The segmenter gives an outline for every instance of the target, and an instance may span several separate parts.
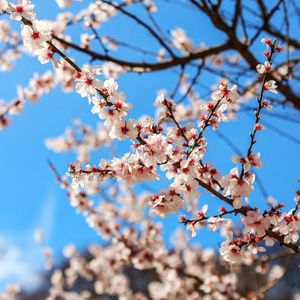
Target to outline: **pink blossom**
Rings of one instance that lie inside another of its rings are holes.
[[[136,128],[135,130],[136,121],[133,119],[131,119],[127,121],[124,120],[126,119],[122,119],[118,121],[117,121],[112,128],[112,129],[109,134],[109,135],[112,139],[116,138],[120,140],[125,140],[127,136],[130,140],[134,141],[137,135]]]
[[[128,159],[130,155],[129,151],[128,153],[125,153],[123,157],[119,158],[115,157],[111,160],[111,167],[118,177],[124,179],[125,181],[128,177],[129,176],[130,178],[131,167],[128,161]]]
[[[265,74],[266,73],[270,72],[271,68],[271,65],[269,61],[267,61],[263,64],[265,65],[260,64],[259,63],[256,67],[257,72],[261,75]]]
[[[183,194],[184,199],[188,201],[191,201],[200,197],[200,193],[197,189],[198,185],[196,181],[192,178],[188,178],[188,180],[185,180],[183,176],[181,175],[177,177],[176,177],[174,181],[171,185],[173,187],[174,187],[179,194]]]
[[[242,206],[242,201],[240,197],[232,196],[231,199],[233,199],[233,203],[232,203],[234,208],[236,209],[240,209]]]
[[[285,235],[284,241],[285,243],[289,243],[290,242],[295,243],[299,240],[299,236],[298,232],[300,228],[300,214],[294,215],[292,214],[293,210],[291,210],[285,217],[284,215],[282,222],[278,224],[279,226],[273,228],[274,233],[275,232],[279,231],[281,234]]]
[[[271,80],[267,81],[264,85],[264,89],[265,91],[269,91],[275,94],[279,94],[278,93],[276,90],[277,87],[276,82],[275,80]]]
[[[300,190],[297,190],[294,197],[294,200],[297,204],[300,203]]]
[[[148,13],[153,12],[157,12],[157,8],[155,4],[152,2],[148,4],[147,7],[147,11]]]
[[[144,146],[144,151],[142,155],[143,160],[146,166],[156,165],[155,164],[155,160],[159,163],[166,161],[168,154],[169,156],[172,152],[172,145],[167,142],[167,138],[161,134],[150,135],[145,141],[146,143]]]
[[[56,69],[59,67],[60,63],[60,61],[59,60],[54,58],[54,54],[52,50],[52,47],[45,44],[45,48],[40,49],[36,50],[36,55],[38,55],[38,60],[43,64],[48,63],[50,60],[52,63],[54,68]]]
[[[107,62],[103,64],[102,67],[103,74],[105,78],[111,78],[109,77],[117,78],[119,77],[121,73],[125,71],[123,67],[115,63],[111,62]]]
[[[241,221],[245,226],[245,230],[253,234],[257,233],[258,235],[263,236],[270,225],[270,220],[266,217],[259,213],[254,211],[248,211],[247,214],[247,216],[243,216],[241,217]]]
[[[35,13],[33,10],[33,9],[35,6],[36,5],[32,4],[30,0],[23,0],[21,4],[17,4],[15,5],[11,3],[9,3],[9,6],[7,10],[6,10],[9,14],[10,12],[10,18],[17,21],[21,21],[23,15],[26,19],[31,20],[33,20],[35,17]]]
[[[243,158],[242,158],[237,155],[236,154],[232,155],[231,161],[234,163],[241,163],[243,166],[245,172],[247,172],[249,171],[251,166],[253,166],[257,168],[261,168],[262,166],[262,164],[260,160],[260,154],[259,152],[256,154],[252,154]]]
[[[230,174],[227,175],[227,178],[223,178],[220,183],[224,188],[223,193],[223,195],[227,196],[242,197],[248,197],[249,193],[253,190],[252,182],[253,184],[252,178],[246,179],[248,178],[242,177],[244,178],[239,178],[238,168],[236,167],[231,170]]]
[[[249,245],[247,249],[252,252],[252,254],[256,255],[259,252],[266,252],[266,249],[263,247],[259,247],[254,243],[253,243]]]
[[[170,32],[171,36],[174,47],[185,53],[189,53],[194,51],[194,48],[192,44],[192,40],[188,38],[187,37],[185,32],[182,28],[178,28],[174,30],[171,30]]]
[[[188,223],[186,228],[187,230],[191,230],[192,232],[192,233],[191,237],[195,237],[197,234],[195,228],[195,224],[190,222],[191,223]]]
[[[90,48],[90,41],[95,38],[95,35],[90,35],[86,33],[80,35],[81,45],[79,45],[83,48],[88,49]]]
[[[211,217],[207,219],[208,226],[207,224],[207,229],[211,231],[217,231],[220,227],[221,225],[226,224],[228,224],[227,225],[232,223],[232,220],[226,219],[224,219],[220,217],[216,218],[217,217]]]
[[[76,212],[79,213],[80,213],[85,216],[87,215],[93,205],[93,201],[90,201],[88,200],[86,195],[82,193],[83,192],[79,189],[73,189],[73,186],[72,189],[69,189],[70,197],[69,196],[71,206],[76,208],[77,209]]]
[[[109,240],[111,236],[112,235],[118,237],[119,235],[118,231],[117,229],[118,225],[113,219],[109,219],[105,218],[102,216],[96,210],[95,212],[89,215],[86,220],[87,220],[88,225],[92,228],[105,240]]]
[[[162,218],[163,218],[167,217],[169,212],[174,214],[178,212],[179,207],[181,207],[185,209],[187,209],[182,198],[178,195],[174,188],[170,187],[168,188],[170,189],[161,190],[158,195],[156,195],[152,196],[148,203],[151,207],[149,211],[149,216],[153,217],[157,215]]]
[[[25,47],[28,52],[35,54],[38,49],[43,49],[44,47],[44,42],[48,41],[51,39],[52,27],[49,22],[43,21],[34,20],[32,23],[32,26],[26,25],[21,25],[22,29],[21,34],[23,38],[23,42]]]
[[[266,51],[262,54],[267,58],[271,57],[270,56],[270,52],[268,50],[264,50]]]
[[[248,157],[250,165],[257,168],[262,168],[262,164],[260,160],[260,152],[256,153],[258,154],[252,154],[248,156],[250,157]]]
[[[273,107],[273,106],[269,104],[267,100],[266,99],[262,102],[262,106],[267,108],[267,110],[272,111]]]
[[[216,91],[211,94],[211,98],[215,101],[218,101],[224,98],[226,99],[228,103],[236,103],[240,98],[240,96],[237,91],[237,85],[235,85],[230,89],[228,89],[228,86],[222,82],[219,85],[219,90]]]
[[[75,161],[74,164],[70,164],[68,172],[67,171],[66,175],[71,177],[72,178],[72,182],[71,186],[73,189],[77,189],[79,186],[84,187],[84,181],[85,176],[81,171],[81,162],[79,161]]]
[[[237,241],[233,240],[233,236],[232,232],[228,232],[227,235],[227,240],[221,244],[221,246],[219,250],[221,256],[227,261],[233,263],[241,263],[242,261],[243,255],[242,257],[241,249]]]
[[[101,68],[97,67],[90,67],[86,65],[84,65],[81,73],[76,74],[76,81],[80,81],[76,84],[76,92],[80,94],[82,98],[83,97],[88,97],[90,103],[91,99],[91,96],[93,96],[97,95],[97,89],[101,89],[102,80],[96,79],[95,76],[101,74]]]
[[[278,45],[274,50],[274,53],[281,53],[279,52],[283,51],[283,46],[282,45]]]
[[[166,98],[165,99],[165,95],[166,94],[162,93],[160,94],[156,97],[154,104],[152,105],[155,107],[156,107],[163,104]]]
[[[141,160],[137,156],[133,155],[132,154],[129,161],[132,167],[131,172],[131,176],[129,180],[128,179],[128,183],[133,184],[137,183],[137,182],[141,183],[144,180],[148,181],[146,182],[150,182],[155,179],[159,179],[160,176],[156,173],[156,169],[153,166],[147,167],[143,165]]]
[[[227,122],[229,121],[228,117],[225,116],[224,112],[227,108],[227,104],[223,104],[217,109],[216,114],[217,118],[217,122],[219,123],[223,121],[223,122]]]
[[[262,39],[261,38],[261,42],[266,44],[267,46],[267,47],[271,45],[272,41],[270,38],[267,37]]]
[[[265,127],[258,123],[255,123],[254,127],[254,131],[262,131],[266,128]]]

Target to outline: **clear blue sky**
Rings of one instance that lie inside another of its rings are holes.
[[[0,178],[0,248],[5,247],[9,250],[0,265],[0,290],[7,281],[20,280],[26,286],[39,281],[36,271],[43,269],[43,260],[38,246],[33,240],[33,232],[37,228],[44,230],[47,244],[54,249],[56,262],[60,261],[62,247],[71,242],[83,250],[88,243],[102,240],[90,229],[81,215],[77,215],[65,196],[66,192],[61,190],[47,164],[46,159],[50,158],[61,174],[66,171],[68,163],[74,161],[75,157],[73,153],[56,154],[46,148],[44,142],[48,136],[56,137],[62,134],[66,127],[70,126],[74,118],[78,118],[85,124],[90,124],[94,129],[99,120],[96,115],[91,114],[88,102],[75,93],[64,94],[57,88],[49,94],[43,95],[41,100],[33,105],[27,103],[22,116],[13,116],[13,124],[0,133],[0,163],[1,167]],[[266,191],[277,200],[285,203],[289,206],[293,205],[294,191],[300,188],[296,181],[299,175],[299,146],[279,133],[269,129],[266,124],[267,130],[258,134],[258,141],[253,152],[260,151],[264,167],[256,172],[264,183]],[[120,91],[124,91],[128,101],[134,104],[131,117],[138,118],[141,114],[149,113],[153,116],[153,102],[159,89],[163,88],[171,91],[176,81],[176,73],[168,71],[157,73],[139,75],[133,74],[122,74],[118,80]],[[197,46],[203,40],[208,46],[224,39],[224,35],[216,33],[211,34],[208,19],[199,20],[196,12],[183,7],[170,10],[170,18],[167,23],[161,16],[157,19],[162,25],[171,24],[171,29],[181,26],[188,28],[187,32]],[[36,70],[40,75],[50,68],[50,64],[41,66],[35,57],[24,56],[12,72],[0,73],[1,97],[7,102],[16,96],[16,85],[26,86]],[[230,160],[233,150],[212,131],[207,131],[208,151],[205,157],[205,162],[212,162],[224,176],[234,167]],[[249,144],[249,132],[253,126],[252,114],[241,113],[238,121],[222,124],[220,131],[228,136],[244,154]],[[100,35],[109,34],[122,36],[125,30],[132,42],[145,37],[141,32],[133,36],[136,25],[128,22],[123,16],[102,26],[99,31]],[[271,117],[264,113],[262,118],[292,136],[299,138],[300,125]],[[38,19],[52,19],[58,10],[54,0],[45,5],[45,1],[35,0]],[[216,247],[219,240],[218,235],[200,231],[194,240],[206,247]],[[179,214],[164,220],[157,220],[163,223],[164,238],[168,241]],[[255,190],[250,196],[251,205],[261,206],[264,200],[257,186]],[[200,204],[218,202],[217,198],[212,198],[202,190]],[[88,58],[72,51],[71,56],[75,58],[78,65],[88,62]],[[206,85],[217,82],[218,77],[208,75],[202,79]],[[297,115],[294,110],[278,108],[273,113]],[[263,61],[263,57],[258,55],[263,51],[263,45],[257,42],[258,56]],[[146,35],[147,42],[142,46],[151,48],[153,44]],[[71,10],[78,11],[81,4],[76,2]],[[128,57],[134,60],[134,53],[123,53]],[[158,187],[167,187],[168,182],[160,182]],[[96,163],[97,152],[92,155],[92,161]],[[218,205],[212,205],[211,214]],[[121,148],[120,151],[127,152],[128,148]],[[79,36],[73,40],[78,44]],[[75,28],[69,32],[74,34]],[[24,278],[24,274],[31,275]],[[19,24],[15,23],[17,29]]]

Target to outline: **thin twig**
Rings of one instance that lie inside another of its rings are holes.
[[[260,112],[263,107],[262,103],[264,91],[266,91],[264,89],[268,73],[266,72],[263,76],[262,85],[259,98],[258,96],[257,99],[257,108],[255,112],[255,124],[259,124],[258,123],[260,120]],[[251,155],[253,146],[254,146],[255,142],[256,144],[255,137],[257,130],[254,125],[253,131],[250,134],[250,143],[247,153],[248,158]],[[270,56],[267,58],[269,63],[271,64],[271,62],[275,47],[275,40],[274,42],[270,47],[271,49]],[[242,165],[242,169],[241,173],[239,177],[241,179],[244,175],[244,165]]]
[[[203,58],[201,65],[198,66],[197,72],[194,77],[190,85],[189,86],[188,90],[186,92],[182,97],[177,103],[178,104],[184,101],[184,100],[191,91],[196,82],[200,75],[205,63],[205,61]]]
[[[290,65],[289,58],[290,60],[289,45],[289,18],[287,9],[285,1],[283,0],[284,19],[285,25],[285,31],[286,29],[285,36],[285,45],[286,59],[287,73],[285,77],[286,81],[287,80],[289,79],[290,71]]]
[[[171,56],[171,57],[175,58],[176,57],[175,55],[165,42],[162,39],[153,29],[139,18],[125,10],[120,6],[109,1],[103,0],[100,1],[113,7],[121,12],[125,15],[134,20],[148,31],[150,32],[152,36],[156,38],[158,42],[162,45]]]
[[[98,33],[92,25],[90,25],[90,27],[92,31],[95,35],[97,40],[99,41],[100,45],[102,48],[105,54],[109,53],[108,52],[108,49],[107,49],[102,41],[102,40],[99,35]]]
[[[279,0],[270,12],[270,13],[263,18],[263,24],[252,38],[253,39],[251,39],[249,44],[252,45],[254,41],[255,41],[262,31],[268,22],[269,20],[277,10],[279,6],[282,2],[284,0]]]
[[[181,70],[175,85],[173,90],[170,96],[171,99],[173,99],[179,87],[180,83],[182,79],[183,73],[184,75],[185,65],[181,65]]]

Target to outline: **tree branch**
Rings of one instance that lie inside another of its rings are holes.
[[[173,58],[171,60],[159,63],[142,63],[127,61],[112,57],[108,55],[103,55],[93,51],[86,49],[84,49],[79,46],[72,43],[68,42],[63,39],[53,35],[53,39],[54,39],[60,42],[69,47],[91,56],[93,60],[110,61],[118,64],[124,67],[128,67],[128,71],[139,72],[150,72],[162,70],[170,68],[176,66],[189,63],[190,62],[197,59],[203,59],[208,56],[213,54],[217,54],[224,51],[231,49],[232,47],[229,42],[207,49],[198,51],[199,52],[192,53],[186,56]]]

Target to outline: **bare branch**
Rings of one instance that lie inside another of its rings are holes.
[[[64,44],[65,45],[91,56],[95,60],[110,61],[118,64],[124,67],[128,67],[128,71],[139,72],[150,72],[162,70],[170,68],[179,65],[185,64],[197,59],[202,59],[208,56],[213,54],[217,54],[223,51],[230,50],[231,46],[229,42],[207,49],[197,51],[186,56],[173,58],[171,60],[159,63],[142,63],[127,61],[115,58],[108,55],[102,55],[96,52],[86,49],[84,49],[72,43],[66,41],[56,36],[53,36],[54,39]]]
[[[277,10],[279,6],[282,2],[284,0],[279,0],[275,6],[273,8],[268,15],[264,16],[263,17],[263,24],[252,38],[249,44],[251,45],[257,38],[265,27],[268,22],[273,15]],[[259,2],[261,2],[260,0]]]

